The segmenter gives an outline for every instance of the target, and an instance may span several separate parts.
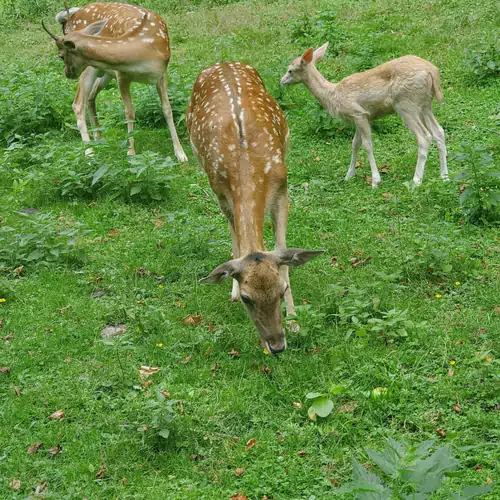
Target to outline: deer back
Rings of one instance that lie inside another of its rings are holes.
[[[279,106],[266,90],[259,74],[251,66],[238,62],[223,62],[202,71],[195,82],[187,114],[187,124],[193,149],[209,178],[212,188],[221,202],[226,204],[233,214],[239,211],[251,212],[257,225],[262,226],[265,211],[273,202],[278,190],[286,188],[287,171],[285,161],[288,138],[288,129],[286,120]]]

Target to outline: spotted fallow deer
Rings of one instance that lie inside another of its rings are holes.
[[[218,284],[228,278],[233,277],[232,299],[242,301],[258,331],[264,347],[276,355],[287,347],[282,323],[281,298],[285,298],[287,315],[295,314],[288,274],[288,266],[301,265],[324,252],[286,247],[285,237],[288,217],[286,152],[289,134],[286,120],[279,106],[267,92],[260,76],[252,67],[238,62],[218,63],[200,73],[194,85],[187,113],[187,124],[193,149],[208,176],[212,188],[217,196],[222,211],[227,218],[232,239],[233,259],[217,267],[201,283]],[[266,251],[263,238],[264,215],[269,208],[275,235],[275,251]]]
[[[56,19],[63,27],[64,36],[56,36],[43,25],[48,34],[55,40],[60,58],[64,60],[66,77],[72,79],[79,78],[79,85],[73,106],[82,140],[86,143],[90,142],[86,119],[87,110],[96,141],[101,136],[97,119],[95,100],[100,91],[105,88],[111,79],[116,78],[124,105],[129,134],[133,131],[133,123],[135,115],[130,92],[131,82],[138,82],[156,85],[162,108],[173,142],[175,155],[179,161],[184,162],[187,158],[178,138],[167,93],[167,67],[170,57],[170,48],[166,24],[161,17],[143,8],[123,3],[91,3],[79,8],[67,8],[57,15]],[[128,154],[135,155],[134,138],[130,136]],[[87,152],[93,152],[90,147]]]
[[[372,187],[377,187],[380,181],[380,177],[373,154],[370,121],[388,114],[397,113],[416,137],[418,145],[418,158],[413,180],[416,185],[421,185],[430,144],[434,138],[439,152],[441,178],[448,180],[445,138],[444,132],[432,112],[432,101],[434,96],[441,104],[443,99],[438,68],[426,60],[410,55],[395,59],[364,72],[351,75],[336,83],[328,82],[316,68],[315,63],[322,59],[328,47],[327,43],[315,51],[311,48],[291,63],[281,81],[283,85],[303,83],[329,113],[355,124],[356,130],[352,143],[351,163],[346,176],[346,180],[355,175],[357,153],[362,145],[367,152],[372,175]]]

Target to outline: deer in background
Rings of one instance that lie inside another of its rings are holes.
[[[177,135],[167,91],[167,67],[170,57],[169,39],[165,23],[161,17],[140,7],[122,3],[92,3],[80,8],[67,8],[56,16],[56,20],[63,26],[64,36],[57,36],[50,32],[42,22],[44,29],[54,39],[59,50],[59,57],[64,60],[66,77],[72,79],[79,78],[79,83],[73,106],[82,140],[86,143],[90,142],[86,119],[87,110],[96,141],[101,138],[97,118],[95,100],[100,91],[105,88],[112,78],[116,78],[124,105],[129,135],[133,130],[135,115],[130,92],[131,82],[138,82],[156,85],[162,108],[173,142],[175,155],[179,161],[184,163],[187,159]],[[128,155],[135,155],[134,138],[129,137]],[[90,147],[86,153],[93,152]]]
[[[274,355],[286,349],[286,339],[282,324],[281,299],[285,298],[287,316],[295,313],[287,267],[301,265],[324,252],[285,247],[288,212],[286,153],[289,135],[286,119],[277,103],[267,92],[260,76],[251,66],[237,62],[217,64],[201,72],[194,85],[187,113],[187,125],[193,150],[207,174],[212,188],[218,198],[221,210],[227,217],[232,238],[233,258],[216,268],[201,283],[218,284],[229,278],[233,278],[232,299],[242,301],[258,331],[264,347]],[[263,238],[264,215],[268,209],[271,213],[275,237],[275,251],[266,251]]]
[[[311,48],[291,63],[280,83],[284,85],[303,83],[330,114],[355,124],[356,130],[352,143],[352,158],[345,180],[355,175],[357,153],[362,145],[367,152],[372,175],[372,187],[376,188],[380,181],[380,177],[373,153],[370,122],[385,115],[395,113],[401,116],[406,126],[415,134],[418,145],[418,159],[413,181],[417,185],[421,184],[430,145],[433,138],[439,151],[441,179],[448,180],[448,174],[444,131],[437,121],[432,111],[433,96],[441,103],[443,99],[440,83],[439,70],[431,63],[418,57],[409,55],[392,60],[367,71],[349,76],[337,83],[328,82],[316,68],[315,63],[323,58],[328,46],[328,42],[315,51]]]

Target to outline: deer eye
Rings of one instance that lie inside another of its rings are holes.
[[[245,304],[250,305],[253,303],[249,296],[241,294],[241,299]]]

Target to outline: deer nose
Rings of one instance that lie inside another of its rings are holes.
[[[283,346],[279,348],[274,348],[270,345],[269,344],[269,349],[272,354],[275,355],[282,353],[285,349],[286,348],[286,344],[283,344]]]

